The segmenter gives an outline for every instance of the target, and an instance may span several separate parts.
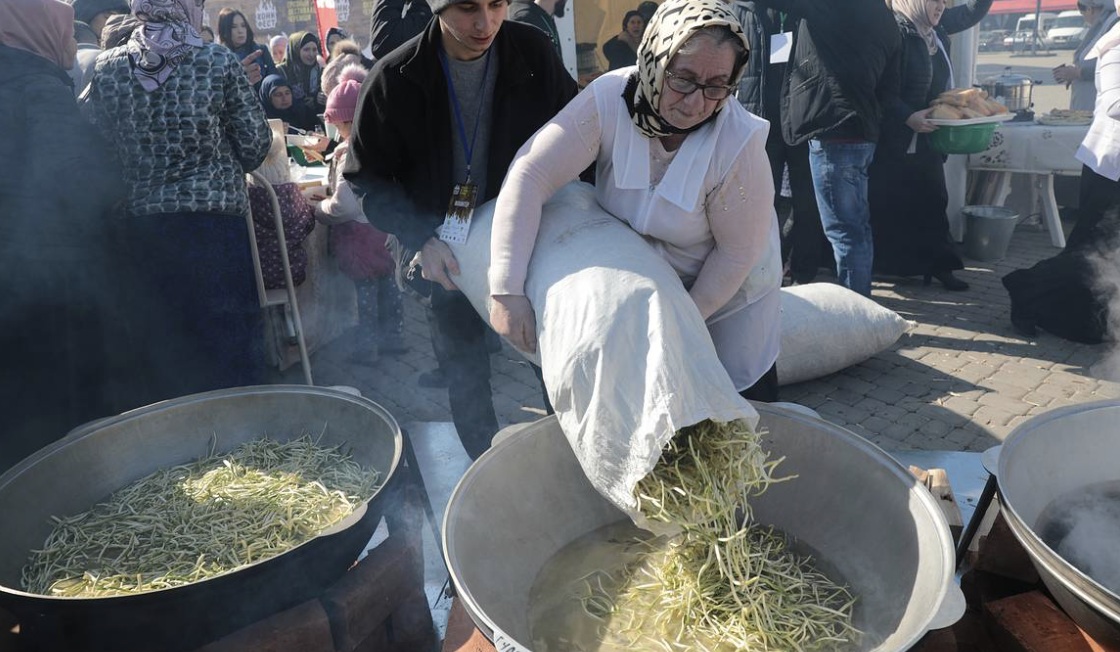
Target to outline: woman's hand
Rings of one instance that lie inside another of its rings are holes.
[[[1080,77],[1080,71],[1078,67],[1066,64],[1058,67],[1053,70],[1053,75],[1056,82],[1068,84],[1078,80]]]
[[[930,123],[927,116],[932,109],[925,109],[914,112],[906,121],[906,125],[917,133],[929,133],[937,130],[937,126]]]
[[[490,310],[490,321],[492,326],[498,334],[506,338],[519,350],[529,353],[536,353],[536,328],[534,311],[527,297],[520,295],[494,295],[492,299]]]

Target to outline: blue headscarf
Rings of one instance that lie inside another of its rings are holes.
[[[271,100],[271,94],[281,88],[292,88],[291,84],[281,75],[275,74],[266,77],[262,80],[259,93],[261,101],[268,118],[283,120],[287,124],[302,130],[313,130],[318,124],[316,116],[302,103],[294,99],[291,106],[287,109],[282,110],[274,107]]]

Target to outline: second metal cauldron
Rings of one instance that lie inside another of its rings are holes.
[[[381,516],[379,504],[394,487],[392,480],[402,452],[402,435],[393,417],[373,402],[335,390],[303,386],[268,386],[223,390],[166,401],[84,426],[25,460],[0,477],[0,606],[17,616],[25,633],[46,649],[83,649],[162,650],[191,649],[244,625],[318,595],[348,570],[369,540]],[[211,436],[216,434],[219,453],[261,436],[285,440],[323,431],[322,444],[330,446],[345,444],[359,463],[382,472],[383,487],[366,503],[332,529],[290,551],[227,574],[175,588],[135,595],[103,598],[55,598],[20,591],[21,571],[31,549],[40,546],[50,531],[49,516],[78,514],[122,487],[157,470],[196,459],[207,452]]]

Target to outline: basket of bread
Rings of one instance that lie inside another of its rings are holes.
[[[928,135],[930,147],[936,151],[946,154],[969,154],[981,152],[989,147],[997,124],[1015,118],[1005,106],[989,97],[986,91],[976,88],[948,90],[933,100],[927,119],[939,128]]]

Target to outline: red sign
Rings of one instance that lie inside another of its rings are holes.
[[[996,0],[988,14],[1029,14],[1035,12],[1038,4],[1036,0]],[[1056,13],[1067,10],[1073,10],[1077,8],[1077,0],[1042,0],[1042,12]]]
[[[325,60],[331,55],[328,49],[326,34],[330,29],[339,27],[338,17],[336,7],[335,0],[315,0],[315,9],[322,54]]]

